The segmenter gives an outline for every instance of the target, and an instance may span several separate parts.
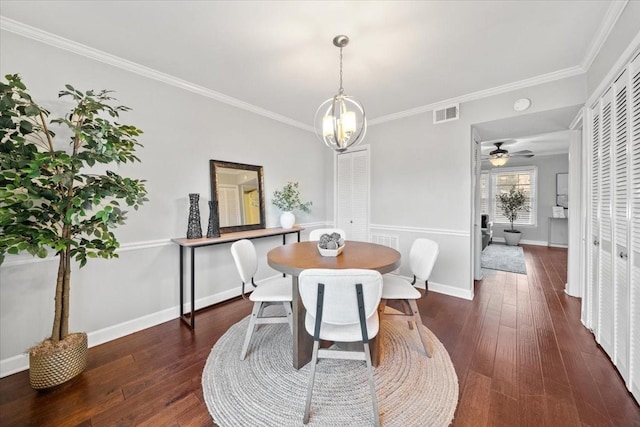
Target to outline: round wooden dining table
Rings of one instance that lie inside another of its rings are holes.
[[[308,241],[288,244],[274,248],[268,252],[267,257],[268,264],[276,270],[292,276],[293,341],[293,367],[298,370],[311,360],[313,341],[312,337],[305,330],[304,322],[306,311],[299,295],[298,286],[298,276],[303,270],[313,268],[338,269],[366,269],[375,270],[383,274],[399,268],[401,255],[397,250],[385,246],[367,242],[347,241],[341,254],[335,257],[327,257],[320,255],[317,245],[318,241]],[[378,337],[370,342],[372,361],[374,365],[378,365]]]

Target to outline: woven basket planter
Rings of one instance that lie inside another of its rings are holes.
[[[37,354],[30,352],[29,357],[30,370],[29,373],[31,387],[35,389],[44,389],[56,386],[68,381],[83,372],[87,365],[88,345],[86,333],[70,334],[65,340],[65,345],[61,348],[49,353]],[[74,338],[80,335],[80,339]]]

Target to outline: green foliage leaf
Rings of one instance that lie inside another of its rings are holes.
[[[137,208],[148,200],[144,181],[123,177],[113,172],[91,175],[83,173],[84,168],[99,164],[125,163],[139,161],[134,152],[141,145],[135,138],[143,132],[135,127],[114,122],[120,112],[129,111],[128,107],[117,105],[109,90],[81,92],[68,83],[58,96],[71,98],[74,105],[64,117],[56,118],[47,123],[49,112],[34,102],[18,74],[8,74],[0,84],[0,201],[0,264],[7,253],[16,254],[25,251],[35,256],[46,257],[50,249],[57,253],[67,253],[83,267],[89,258],[114,258],[119,245],[115,236],[109,229],[124,223],[127,213],[120,209],[120,204]],[[69,150],[54,150],[53,139],[56,135],[48,129],[51,122],[67,128],[71,137]]]
[[[313,202],[307,202],[303,203],[300,198],[299,183],[297,182],[289,182],[280,190],[275,190],[273,196],[272,202],[279,210],[286,212],[298,209],[304,212],[310,212],[310,207]]]

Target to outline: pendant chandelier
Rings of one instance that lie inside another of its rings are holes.
[[[344,35],[338,35],[333,40],[333,44],[340,49],[340,86],[337,94],[322,103],[316,112],[314,120],[315,133],[328,147],[338,152],[342,152],[362,141],[365,135],[367,126],[365,112],[363,106],[354,98],[345,94],[343,87],[342,58],[343,58],[342,49],[349,43],[349,38]]]

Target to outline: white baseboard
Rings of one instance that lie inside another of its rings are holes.
[[[28,369],[28,356],[26,353],[11,357],[6,359],[0,360],[0,378],[11,375],[15,373],[23,371]]]
[[[544,241],[530,240],[522,239],[521,241],[520,239],[520,243],[529,245],[542,246],[548,246],[548,242]],[[492,241],[495,242],[501,243],[505,243],[505,242],[504,238],[500,237],[493,237]]]
[[[442,294],[468,300],[473,300],[474,296],[473,290],[465,289],[460,288],[429,281],[429,291],[431,291]],[[424,283],[417,283],[416,287],[421,289],[425,289]],[[410,282],[414,279],[413,278],[397,275],[403,278]]]
[[[179,316],[179,305],[105,328],[95,331],[87,333],[88,337],[88,347],[90,348],[125,336],[160,324],[178,318]],[[29,363],[28,354],[24,353],[6,359],[0,360],[0,378],[29,369]],[[205,307],[225,301],[240,295],[240,290],[235,288],[195,300],[195,304],[196,310]],[[189,304],[185,304],[185,311],[189,308]]]

